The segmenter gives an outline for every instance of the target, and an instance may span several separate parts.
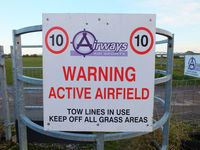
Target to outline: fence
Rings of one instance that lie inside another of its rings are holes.
[[[13,68],[14,76],[13,74],[14,80],[15,112],[18,122],[19,139],[19,143],[20,149],[27,150],[27,131],[26,126],[42,134],[62,139],[66,139],[78,141],[97,141],[97,150],[104,149],[104,141],[118,140],[142,135],[147,133],[142,132],[132,133],[128,132],[107,134],[101,133],[93,134],[87,135],[89,134],[68,133],[62,132],[44,131],[42,126],[37,125],[28,118],[25,112],[25,108],[30,109],[41,109],[41,106],[25,106],[24,97],[24,87],[23,83],[25,82],[31,84],[42,85],[42,80],[37,78],[30,77],[23,74],[22,56],[21,47],[22,49],[21,42],[21,35],[32,32],[41,31],[43,26],[32,26],[34,27],[29,27],[13,31],[13,39],[14,39],[12,52]],[[157,73],[161,73],[165,76],[160,78],[155,79],[155,84],[158,84],[166,82],[165,95],[165,101],[160,98],[156,97],[154,99],[164,105],[164,113],[160,120],[156,121],[153,126],[153,131],[161,127],[162,127],[163,136],[162,143],[162,149],[167,149],[168,144],[169,124],[169,119],[170,105],[171,95],[172,75],[173,53],[173,36],[170,32],[160,29],[156,29],[156,33],[167,37],[167,40],[157,42],[157,44],[161,44],[166,43],[168,44],[167,55],[168,55],[167,60],[167,66],[166,71],[157,71]]]
[[[200,108],[200,103],[199,99],[200,93],[200,79],[191,79],[189,80],[173,80],[173,87],[171,105],[171,115],[172,119],[176,119],[177,122],[185,122],[196,121],[200,121],[199,117],[200,113],[199,106]],[[156,86],[156,96],[163,98],[165,97],[164,92],[164,86],[162,85],[158,85],[160,86]],[[160,117],[162,114],[163,109],[155,109],[156,111],[154,114],[154,116]]]
[[[22,67],[21,44],[20,35],[24,33],[32,32],[41,30],[41,26],[37,26],[28,28],[18,30],[14,32],[14,46],[12,50],[13,69],[14,73],[14,83],[15,89],[14,89],[16,118],[18,119],[19,129],[18,127],[19,133],[19,137],[20,137],[19,141],[20,149],[27,149],[26,126],[27,126],[37,131],[47,135],[64,139],[93,141],[97,141],[97,149],[103,149],[104,141],[115,140],[133,137],[145,134],[147,133],[124,133],[108,134],[104,135],[103,133],[98,133],[95,135],[75,134],[71,133],[53,132],[45,132],[42,127],[35,124],[31,121],[25,115],[25,109],[23,108],[30,109],[41,109],[41,106],[24,106],[24,95],[23,91],[30,88],[24,88],[23,82],[27,82],[30,84],[41,84],[41,79],[32,78],[32,77],[25,76],[25,71],[31,69],[29,68]],[[156,84],[167,82],[167,87],[166,91],[170,92],[171,86],[171,75],[170,65],[172,65],[173,43],[173,36],[168,32],[164,30],[157,29],[157,34],[159,34],[167,36],[170,39],[156,43],[159,44],[168,42],[168,56],[170,56],[168,60],[168,65],[167,72],[161,72],[159,71],[157,72],[167,75],[163,77],[155,80]],[[169,120],[168,118],[169,114],[170,94],[169,92],[166,96],[166,102],[156,97],[155,99],[165,105],[165,112],[161,119],[154,124],[154,131],[163,125],[164,125],[163,144],[164,150],[167,146],[167,141]],[[32,90],[39,89],[31,87],[31,91]],[[34,69],[39,70],[42,68],[31,68]]]

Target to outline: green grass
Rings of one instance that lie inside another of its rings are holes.
[[[41,67],[42,65],[42,57],[23,57],[23,66],[26,67]]]
[[[41,67],[42,65],[42,57],[23,57],[23,66],[26,67]],[[12,62],[11,58],[7,58],[5,59],[6,69],[6,73],[7,81],[8,85],[10,85],[13,83],[13,79],[12,75],[13,77],[12,70]],[[35,76],[37,77],[36,73]]]
[[[161,145],[162,145],[162,133],[160,129],[157,129],[157,130],[151,133],[141,136],[133,138],[117,141],[115,141],[105,142],[105,150],[113,150],[117,149],[122,150],[130,150],[134,149],[141,150],[155,150],[156,148],[152,145],[151,140],[153,139]],[[197,122],[190,123],[186,123],[178,122],[177,120],[171,119],[169,131],[169,142],[168,149],[171,150],[180,150],[181,148],[181,140],[189,140],[193,139],[187,135],[191,132],[199,132],[200,130],[200,124]]]
[[[13,78],[12,75],[13,77],[12,70],[12,62],[11,58],[6,58],[5,60],[6,72],[7,84],[10,84],[8,85],[12,84],[13,80]]]

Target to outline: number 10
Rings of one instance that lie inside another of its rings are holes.
[[[137,40],[137,46],[140,46],[140,42],[142,46],[145,47],[148,45],[148,39],[147,35],[142,35],[140,39],[140,35],[138,35],[134,38]]]
[[[57,46],[61,46],[63,43],[63,36],[60,34],[59,33],[56,37],[56,44]],[[52,46],[54,46],[54,43],[55,39],[54,38],[54,34],[49,37],[52,39]]]

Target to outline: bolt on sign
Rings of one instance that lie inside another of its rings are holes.
[[[185,55],[185,60],[184,75],[186,75],[200,78],[200,55]]]
[[[147,132],[152,131],[153,125],[154,84],[155,47],[156,15],[115,14],[43,14],[43,85],[44,113],[44,130],[74,131],[102,131],[106,132],[123,131]]]

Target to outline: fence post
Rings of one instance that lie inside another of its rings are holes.
[[[171,75],[171,79],[170,80],[166,82],[165,89],[165,101],[164,112],[166,112],[170,113],[170,104],[172,93],[172,84],[173,68],[173,56],[174,40],[174,34],[172,38],[168,38],[169,40],[168,39],[167,56],[166,69],[167,75]],[[165,123],[163,127],[162,140],[162,150],[166,150],[168,146],[169,129],[170,121],[170,117],[168,117],[168,119],[166,123]]]
[[[96,141],[97,143],[97,150],[104,150],[104,132],[97,132],[96,136],[97,134],[97,137]]]
[[[19,146],[20,150],[26,150],[28,149],[27,144],[27,130],[26,126],[21,119],[21,117],[25,114],[24,101],[23,81],[19,81],[18,77],[23,75],[22,62],[21,42],[21,37],[20,35],[16,35],[15,30],[13,32],[13,40],[12,57],[13,75],[14,91],[15,111],[18,123],[18,128],[19,142]]]
[[[5,134],[6,140],[11,140],[11,134],[10,119],[10,115],[8,99],[7,87],[6,74],[5,66],[4,53],[3,46],[0,46],[0,80],[1,86],[0,86],[1,88],[2,102],[3,113],[4,121]]]

